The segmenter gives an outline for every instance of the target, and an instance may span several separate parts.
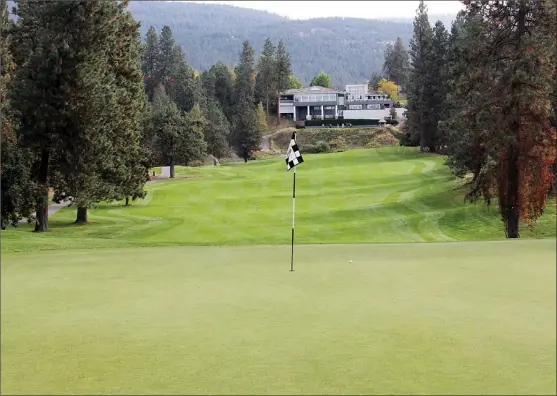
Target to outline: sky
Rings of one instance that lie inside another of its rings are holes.
[[[324,17],[347,17],[373,19],[414,18],[419,1],[220,1],[216,1],[191,1],[189,2],[226,4],[240,7],[266,11],[294,19],[304,19]],[[429,15],[451,14],[455,16],[464,6],[461,1],[425,1]]]

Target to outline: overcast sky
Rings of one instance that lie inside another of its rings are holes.
[[[294,19],[305,19],[323,17],[348,17],[372,19],[399,18],[413,18],[420,1],[193,1],[201,3],[216,3],[234,5],[240,7],[267,11]],[[450,14],[455,16],[465,6],[459,1],[425,1],[429,15]]]

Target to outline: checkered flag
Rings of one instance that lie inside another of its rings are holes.
[[[295,133],[293,133],[286,156],[285,161],[287,165],[287,171],[288,171],[304,161],[297,145],[295,141]]]

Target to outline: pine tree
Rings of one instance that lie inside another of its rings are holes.
[[[374,71],[372,74],[368,84],[368,87],[369,91],[378,91],[379,87],[379,83],[383,78],[382,74]]]
[[[196,77],[193,69],[187,64],[185,60],[183,60],[178,64],[175,80],[171,83],[173,95],[171,95],[181,111],[187,112],[191,111],[195,104],[199,104],[202,99],[202,88],[200,80]]]
[[[52,15],[59,16],[60,20],[49,24],[59,53],[67,69],[61,69],[72,79],[67,90],[62,91],[67,107],[59,119],[63,124],[56,132],[60,146],[54,157],[52,185],[56,199],[70,196],[77,207],[76,223],[87,223],[87,208],[93,203],[113,198],[118,191],[119,183],[106,176],[106,172],[118,174],[115,168],[125,167],[125,156],[121,154],[124,149],[115,139],[122,138],[122,134],[133,136],[135,126],[129,127],[123,123],[129,120],[126,112],[131,110],[125,101],[128,95],[139,95],[143,99],[144,91],[141,71],[137,63],[135,91],[125,80],[133,71],[128,68],[125,49],[130,38],[123,34],[125,21],[122,8],[125,4],[114,2],[82,2],[53,2]],[[139,62],[139,47],[132,57],[133,62]],[[126,144],[135,144],[127,139]]]
[[[405,87],[408,79],[409,61],[408,53],[405,48],[401,38],[397,37],[394,45],[390,44],[387,45],[384,54],[385,61],[384,59],[383,71],[389,80],[393,81],[400,86]]]
[[[276,92],[275,84],[277,83],[276,78],[276,69],[275,48],[270,38],[267,38],[265,42],[263,51],[261,54],[257,67],[257,75],[256,80],[257,92],[260,93],[265,104],[265,109],[267,117],[271,114],[269,112],[270,96]]]
[[[9,92],[9,101],[14,113],[14,123],[17,127],[17,137],[23,150],[28,150],[31,156],[31,175],[35,188],[32,198],[36,208],[36,222],[35,231],[48,232],[48,184],[50,176],[50,163],[58,142],[55,132],[59,125],[58,110],[64,108],[64,102],[61,98],[61,88],[69,83],[54,66],[61,62],[59,53],[52,51],[46,53],[39,50],[43,48],[49,48],[52,44],[52,34],[46,28],[46,16],[53,4],[45,1],[32,3],[17,1],[15,10],[18,20],[10,39],[10,50],[17,68],[14,70]]]
[[[3,230],[8,223],[15,226],[24,217],[30,218],[34,209],[34,186],[31,180],[31,152],[21,147],[18,140],[17,127],[10,107],[8,95],[8,85],[13,72],[16,66],[9,50],[9,43],[12,33],[13,23],[9,18],[6,0],[0,0],[0,57],[1,61],[0,70],[0,154],[0,195],[1,212],[0,225]]]
[[[110,71],[115,75],[114,87],[117,91],[116,106],[111,109],[114,114],[114,124],[111,140],[114,151],[110,162],[104,162],[105,168],[103,172],[105,182],[116,185],[114,199],[126,199],[127,206],[130,199],[144,198],[146,193],[143,189],[145,184],[149,179],[149,170],[152,165],[152,161],[148,138],[145,134],[145,113],[147,109],[147,99],[143,89],[143,78],[140,59],[141,47],[141,40],[139,30],[139,25],[125,9],[120,8],[118,22],[118,39],[109,58]]]
[[[208,98],[212,98],[218,102],[222,109],[229,123],[233,122],[234,83],[233,74],[229,68],[222,62],[218,62],[208,71],[203,73],[201,79],[202,85]]]
[[[204,139],[204,129],[206,128],[207,122],[198,104],[195,104],[191,111],[186,114],[184,118],[184,127],[181,132],[180,147],[180,159],[185,165],[189,165],[194,161],[202,160],[206,153],[207,145]]]
[[[150,102],[152,98],[154,87],[159,83],[158,78],[158,61],[160,56],[159,53],[159,45],[157,33],[154,27],[151,25],[146,35],[145,44],[144,44],[141,58],[142,60],[142,70],[145,77],[145,88]]]
[[[264,111],[262,103],[260,102],[257,107],[258,126],[260,131],[261,135],[268,131],[268,125],[267,123],[265,111]]]
[[[501,216],[507,238],[519,238],[519,227],[522,222],[533,227],[536,219],[543,213],[552,180],[552,169],[556,156],[556,132],[550,121],[551,99],[556,62],[555,57],[550,55],[555,42],[554,26],[545,2],[521,0],[513,2],[495,3],[484,1],[466,1],[467,18],[470,22],[463,40],[466,44],[462,49],[469,73],[458,78],[456,84],[462,105],[457,113],[455,125],[463,125],[466,121],[469,132],[466,145],[479,151],[477,157],[484,158],[467,195],[472,199],[483,197],[489,203],[493,195],[497,194]],[[459,159],[458,155],[451,153],[449,160]]]
[[[422,0],[420,2],[414,22],[414,32],[413,37],[410,43],[410,52],[411,65],[410,80],[408,92],[408,105],[407,118],[405,126],[410,134],[419,137],[420,150],[424,151],[428,149],[433,152],[437,146],[437,136],[435,136],[430,122],[431,114],[430,101],[432,96],[431,77],[431,69],[433,32],[429,23],[426,6]],[[409,140],[418,140],[416,137]]]
[[[280,102],[280,93],[290,88],[290,76],[292,75],[292,71],[290,57],[287,51],[283,40],[281,39],[279,42],[277,47],[275,68],[276,77],[276,81],[275,88],[277,93],[276,98],[277,113],[276,124],[279,125],[280,123],[280,108],[279,110]]]
[[[429,122],[431,130],[431,135],[435,137],[434,141],[436,145],[435,151],[439,151],[440,148],[445,146],[445,140],[439,130],[438,125],[444,111],[446,92],[446,82],[444,79],[444,68],[447,62],[449,39],[449,35],[441,21],[437,21],[433,29],[433,33],[431,59],[431,67],[429,71],[430,75],[430,88],[431,96],[429,99],[430,117]]]
[[[207,123],[204,130],[204,134],[207,145],[207,152],[218,158],[222,158],[229,154],[228,137],[230,130],[230,125],[220,106],[220,104],[210,97],[207,101],[205,116]]]
[[[178,67],[182,59],[183,53],[178,49],[171,29],[169,26],[165,25],[162,29],[159,38],[159,56],[157,62],[157,82],[162,82],[169,96],[173,97],[171,86],[171,82],[175,76]]]
[[[181,157],[180,148],[182,147],[181,138],[182,131],[185,127],[185,122],[176,105],[168,96],[161,92],[160,86],[155,92],[151,113],[152,117],[150,121],[150,134],[153,138],[153,143],[158,157],[166,164],[170,167],[170,177],[175,178],[175,165],[179,162]]]
[[[234,96],[234,119],[232,139],[232,144],[239,154],[245,149],[249,152],[259,148],[261,143],[261,136],[258,125],[258,121],[254,101],[254,88],[255,84],[254,73],[254,60],[253,49],[248,41],[245,41],[240,56],[240,62],[237,68],[235,89]]]

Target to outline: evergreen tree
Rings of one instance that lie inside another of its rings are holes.
[[[205,116],[207,123],[204,130],[205,140],[207,144],[207,152],[218,158],[222,158],[229,154],[228,137],[230,130],[230,125],[220,106],[221,105],[212,98],[208,98],[207,101]]]
[[[55,154],[55,161],[52,166],[53,176],[51,184],[55,192],[55,199],[70,196],[77,207],[76,223],[87,223],[87,209],[92,203],[115,198],[127,171],[119,172],[119,168],[126,168],[125,145],[134,144],[133,136],[135,125],[128,129],[128,111],[132,111],[133,103],[125,103],[129,95],[138,95],[143,100],[144,91],[141,71],[139,65],[139,41],[137,41],[137,50],[132,54],[131,61],[136,63],[136,70],[130,69],[126,55],[134,26],[124,26],[129,23],[123,15],[124,3],[79,1],[81,2],[54,2],[51,15],[61,18],[54,23],[51,18],[49,24],[58,53],[62,56],[62,71],[72,79],[63,93],[66,105],[65,111],[59,118],[63,125],[55,131],[61,147]],[[130,74],[135,72],[136,86],[130,86]],[[128,141],[118,145],[117,139]],[[121,135],[127,135],[128,139],[124,139]]]
[[[381,73],[377,72],[374,71],[372,74],[368,84],[368,87],[369,91],[378,91],[379,89],[379,84],[383,77]]]
[[[254,89],[255,83],[254,72],[254,54],[253,49],[248,41],[245,41],[240,56],[240,62],[237,68],[235,89],[234,96],[234,119],[232,139],[232,144],[239,154],[245,149],[249,152],[259,148],[261,143],[261,134],[259,130],[257,115],[254,103]]]
[[[159,56],[157,62],[157,82],[161,82],[165,87],[167,93],[172,97],[172,91],[170,87],[170,84],[174,77],[180,62],[182,59],[181,55],[184,55],[177,48],[171,28],[169,26],[165,25],[162,29],[160,34],[158,48],[159,46]]]
[[[206,154],[207,144],[204,139],[204,129],[206,128],[207,122],[199,105],[195,104],[191,111],[184,116],[185,127],[182,132],[180,143],[180,158],[185,165],[189,165],[193,161],[202,160]]]
[[[157,157],[170,167],[170,177],[175,178],[175,164],[180,161],[182,144],[182,134],[185,128],[185,121],[176,105],[168,96],[163,93],[159,86],[155,93],[151,111],[152,117],[150,124],[151,129],[150,134],[153,138],[154,146],[157,153]]]
[[[117,93],[116,106],[112,108],[115,123],[111,139],[114,152],[110,161],[104,162],[105,169],[103,173],[105,182],[116,185],[114,199],[126,199],[127,206],[130,199],[144,198],[146,193],[143,189],[145,184],[149,179],[149,170],[152,165],[152,161],[148,139],[144,132],[145,114],[147,107],[147,99],[143,89],[143,78],[140,59],[141,47],[141,40],[139,30],[139,25],[125,9],[119,8],[118,33],[119,39],[113,47],[113,51],[109,58],[110,71],[114,74],[115,78],[113,85]]]
[[[202,97],[203,94],[200,79],[196,77],[193,69],[187,64],[185,60],[179,61],[179,63],[174,81],[171,84],[173,93],[173,97],[180,110],[184,112],[188,112],[192,110],[195,104],[199,104],[203,100]]]
[[[411,65],[410,80],[408,92],[408,103],[407,118],[405,125],[409,134],[416,137],[409,139],[412,141],[418,140],[421,152],[427,149],[434,152],[437,146],[437,135],[436,137],[430,121],[431,115],[431,110],[430,105],[432,94],[431,80],[432,60],[432,50],[433,32],[429,23],[426,6],[422,0],[420,2],[414,22],[414,34],[410,44],[410,51]]]
[[[262,103],[260,102],[257,107],[258,126],[260,131],[261,135],[266,132],[268,131],[268,125],[267,123],[265,111],[264,111]]]
[[[497,189],[501,217],[504,223],[506,236],[510,238],[518,238],[520,222],[533,226],[537,218],[543,213],[552,179],[552,169],[556,156],[556,130],[550,123],[551,99],[556,61],[555,56],[548,56],[555,44],[555,34],[549,37],[545,26],[555,26],[545,2],[530,0],[491,4],[484,0],[468,2],[467,11],[481,18],[486,24],[486,41],[476,44],[484,46],[487,57],[479,62],[487,62],[490,71],[495,74],[490,87],[491,97],[487,103],[491,105],[491,117],[485,120],[483,127],[490,131],[483,143],[494,162],[492,177],[484,179],[483,190]],[[479,93],[481,87],[476,85],[475,90]]]
[[[394,44],[387,44],[384,54],[385,61],[384,59],[383,71],[389,80],[393,81],[400,86],[405,87],[408,79],[409,63],[409,57],[401,38],[398,36]]]
[[[153,26],[150,27],[146,35],[145,44],[144,44],[141,58],[142,60],[142,70],[145,77],[145,88],[150,102],[152,98],[154,87],[159,83],[158,78],[159,77],[158,73],[159,47],[157,32]]]
[[[280,102],[280,93],[290,88],[290,76],[292,75],[292,71],[290,57],[286,50],[286,48],[283,40],[281,39],[279,42],[277,47],[275,69],[276,82],[275,87],[277,93],[276,96],[277,116],[276,121],[278,126],[280,123],[280,108],[279,110]]]
[[[277,82],[276,71],[275,48],[270,38],[267,38],[265,42],[263,51],[261,54],[257,67],[257,75],[256,80],[257,92],[262,96],[265,106],[266,116],[270,115],[269,111],[270,97],[276,90],[275,86]]]
[[[10,108],[7,89],[12,73],[16,66],[12,58],[9,48],[9,43],[13,27],[13,23],[9,18],[6,0],[0,0],[0,57],[1,61],[0,68],[0,151],[0,194],[1,213],[0,224],[3,230],[8,223],[15,226],[24,217],[30,218],[34,209],[33,190],[34,186],[31,180],[31,152],[21,147],[18,140],[17,127],[14,123],[14,118]]]
[[[202,85],[208,98],[212,98],[219,103],[229,123],[233,122],[234,83],[233,73],[224,63],[218,62],[208,71],[203,73],[201,79]]]
[[[436,137],[435,140],[437,146],[434,151],[437,151],[446,144],[444,137],[439,130],[438,125],[444,111],[446,92],[446,82],[444,79],[444,69],[447,63],[449,39],[449,35],[441,21],[437,21],[433,29],[432,50],[431,54],[430,85],[431,96],[430,98],[430,121],[431,135]]]
[[[55,51],[42,51],[42,48],[51,48],[53,41],[52,33],[46,28],[47,15],[54,4],[45,1],[32,3],[17,1],[15,10],[18,20],[10,39],[10,49],[17,67],[13,72],[13,78],[10,85],[9,98],[14,117],[14,124],[18,126],[17,135],[22,148],[30,153],[32,162],[31,167],[31,175],[35,188],[32,198],[36,208],[36,231],[44,232],[48,230],[48,184],[50,173],[50,164],[58,142],[56,131],[60,126],[59,110],[65,107],[61,90],[69,85],[68,77],[58,71],[56,66],[61,63],[61,54]]]

